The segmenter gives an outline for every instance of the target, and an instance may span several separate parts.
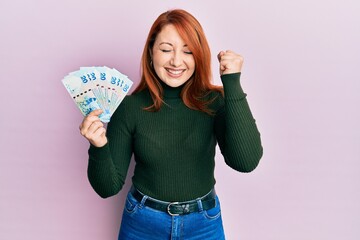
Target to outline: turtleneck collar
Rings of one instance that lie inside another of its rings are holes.
[[[178,99],[180,98],[180,94],[182,90],[183,86],[184,88],[185,82],[183,85],[176,87],[172,87],[167,85],[167,84],[160,80],[160,82],[164,92],[164,99]]]

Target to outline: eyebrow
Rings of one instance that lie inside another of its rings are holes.
[[[173,44],[172,44],[168,42],[161,42],[159,45],[159,46],[163,44],[165,44],[169,45],[173,47]],[[182,47],[188,47],[188,45],[186,44]]]

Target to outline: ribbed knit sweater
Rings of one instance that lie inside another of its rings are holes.
[[[217,142],[227,165],[240,172],[249,172],[256,168],[263,152],[260,135],[246,99],[247,94],[243,92],[240,83],[240,73],[221,75],[224,91],[224,97],[219,92],[213,92],[208,96],[216,98],[209,107],[214,111],[214,115],[190,109],[184,104],[180,96],[182,87],[172,88],[163,83],[164,93],[164,103],[159,111],[151,112],[143,109],[153,104],[149,91],[145,90],[125,97],[123,101],[113,115],[107,127],[107,144],[102,147],[97,147],[90,145],[89,151],[88,178],[95,191],[103,198],[115,195],[122,189],[127,173],[130,160],[133,154],[136,163],[132,181],[134,186],[143,193],[151,197],[165,201],[185,201],[195,199],[208,193],[214,186],[215,147]]]

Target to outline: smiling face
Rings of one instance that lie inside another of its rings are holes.
[[[164,26],[157,36],[152,49],[152,56],[153,66],[156,73],[160,79],[170,87],[176,87],[180,86],[190,79],[193,74],[195,70],[195,63],[194,58],[187,45],[180,36],[176,29],[172,24],[167,24],[169,25]]]

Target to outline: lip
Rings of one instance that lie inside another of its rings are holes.
[[[176,78],[181,77],[186,70],[187,69],[179,69],[169,68],[165,68],[166,71],[168,75],[174,78]]]

